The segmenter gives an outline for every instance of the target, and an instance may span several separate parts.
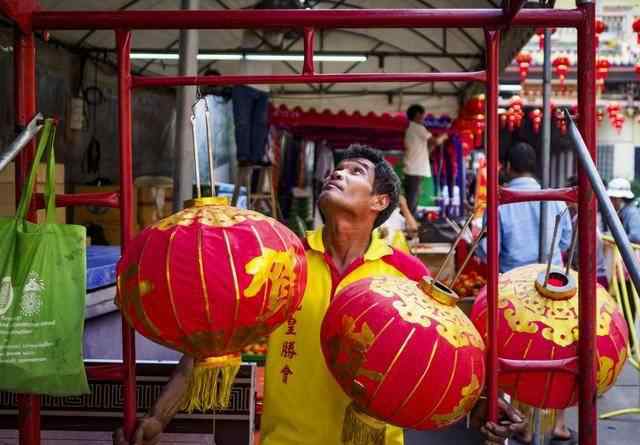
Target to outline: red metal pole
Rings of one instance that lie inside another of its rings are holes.
[[[577,27],[584,17],[581,10],[563,10],[527,9],[519,11],[510,22],[501,9],[363,9],[357,10],[207,10],[191,11],[187,10],[117,11],[49,11],[36,12],[33,16],[33,30],[75,29],[266,29],[297,28],[312,27],[316,29],[337,28],[439,28],[450,27],[491,29],[506,25],[525,27]]]
[[[315,36],[314,29],[309,27],[304,27],[304,56],[303,75],[310,75],[314,74],[314,42]]]
[[[120,198],[121,220],[121,237],[122,253],[126,252],[129,243],[133,236],[133,183],[132,160],[132,121],[131,102],[132,90],[130,52],[131,46],[131,33],[127,30],[116,30],[116,39],[118,62],[118,90],[119,104],[118,123],[120,154]],[[124,378],[123,382],[124,408],[124,429],[126,437],[131,437],[135,429],[136,417],[136,386],[135,333],[123,317],[122,321]]]
[[[35,46],[35,41],[33,33],[25,34],[16,29],[14,44],[14,69],[16,125],[20,127],[26,126],[36,113]],[[19,439],[20,445],[35,445],[40,444],[40,397],[35,395],[18,394],[18,417]],[[35,143],[33,139],[21,152],[15,160],[16,204],[20,198],[29,166],[33,158]],[[34,222],[36,216],[32,206],[27,217]]]
[[[487,126],[487,227],[488,280],[487,284],[488,306],[487,367],[488,420],[496,422],[497,418],[497,381],[498,367],[497,344],[497,308],[499,263],[498,240],[498,168],[499,154],[498,83],[500,31],[485,31],[486,51],[486,63],[487,81],[486,86],[487,98],[486,102]]]
[[[579,164],[578,175],[578,229],[580,258],[579,259],[579,295],[580,299],[579,310],[579,370],[579,437],[581,445],[597,444],[596,366],[595,357],[596,317],[596,202],[587,174]],[[591,0],[581,0],[577,2],[586,19],[578,28],[578,112],[580,116],[580,131],[592,158],[596,160],[596,127],[595,104],[596,93],[595,48],[595,3]]]
[[[254,84],[294,84],[327,83],[370,83],[393,82],[442,82],[447,81],[470,82],[474,81],[485,82],[485,71],[475,71],[473,72],[456,72],[442,73],[438,72],[398,73],[368,73],[346,74],[266,75],[185,76],[161,76],[149,77],[133,76],[133,88],[146,87],[165,87],[195,85],[231,85]]]

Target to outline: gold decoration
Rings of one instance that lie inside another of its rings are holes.
[[[620,349],[618,359],[614,370],[614,363],[612,359],[606,356],[599,356],[598,359],[597,384],[598,394],[602,394],[607,391],[614,382],[616,377],[618,376],[626,360],[626,349]]]
[[[399,298],[392,304],[404,321],[426,327],[431,326],[432,322],[437,322],[436,331],[453,346],[457,348],[468,346],[476,347],[484,350],[484,344],[479,334],[469,319],[455,306],[444,304],[426,296],[419,288],[417,283],[399,277],[377,277],[371,280],[370,289],[380,295],[389,298]]]
[[[462,397],[460,401],[450,413],[433,415],[432,419],[437,426],[442,426],[447,425],[464,416],[468,412],[470,411],[473,406],[478,395],[478,391],[480,390],[480,383],[478,377],[473,373],[469,385],[464,386],[461,390],[461,395]]]
[[[295,266],[296,264],[295,251],[291,248],[286,251],[277,251],[267,248],[263,248],[260,256],[254,258],[246,264],[245,269],[246,273],[253,276],[252,280],[249,285],[244,291],[244,296],[248,298],[255,297],[262,288],[270,283],[271,285],[267,299],[267,310],[259,317],[263,320],[278,312],[288,303],[291,289],[296,280]]]
[[[578,294],[566,300],[555,300],[544,297],[535,289],[534,282],[539,272],[547,266],[540,264],[518,268],[500,277],[498,309],[504,309],[504,316],[511,329],[515,332],[534,334],[541,329],[543,337],[561,347],[566,347],[578,341]],[[598,319],[597,336],[608,335],[611,321],[611,314],[615,309],[614,302],[603,289],[598,288],[597,293]]]
[[[171,229],[177,226],[190,226],[196,222],[211,227],[230,227],[248,220],[257,221],[267,220],[269,218],[264,215],[255,211],[240,209],[234,207],[218,205],[187,208],[168,217],[163,219],[151,226],[152,227],[162,231]]]

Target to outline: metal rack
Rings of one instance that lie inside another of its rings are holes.
[[[16,24],[14,51],[16,124],[24,127],[36,113],[35,48],[33,33],[51,30],[94,29],[113,30],[116,34],[118,75],[118,124],[120,155],[120,190],[119,194],[57,195],[57,206],[82,205],[121,207],[122,249],[126,252],[133,235],[132,207],[133,189],[132,164],[132,120],[131,99],[135,88],[193,85],[282,84],[326,83],[476,81],[486,84],[488,191],[488,259],[489,331],[487,361],[488,415],[494,421],[497,416],[497,376],[499,371],[548,370],[577,374],[579,382],[579,418],[580,444],[587,445],[597,444],[595,336],[595,307],[596,287],[595,242],[596,204],[588,178],[583,168],[579,168],[579,185],[576,190],[544,190],[536,193],[498,192],[498,81],[500,40],[502,32],[509,27],[559,27],[576,28],[578,32],[578,101],[581,133],[591,157],[595,159],[595,3],[591,0],[577,0],[577,8],[569,10],[521,9],[525,0],[503,0],[503,9],[286,10],[266,11],[251,10],[155,11],[77,11],[49,12],[38,9],[35,0],[0,0],[0,12]],[[560,199],[579,204],[580,275],[579,356],[571,360],[528,363],[506,361],[498,358],[496,332],[498,281],[498,206],[502,203]],[[131,31],[145,29],[247,29],[296,28],[304,31],[304,61],[302,75],[245,76],[185,76],[143,77],[131,75]],[[314,34],[316,30],[336,28],[401,28],[405,27],[430,28],[481,28],[485,31],[486,51],[486,70],[473,72],[417,73],[318,74],[314,72]],[[136,390],[134,336],[131,328],[123,322],[123,365],[88,367],[90,379],[117,379],[123,382],[125,433],[132,434],[136,420]],[[19,399],[20,445],[40,444],[39,396],[21,395]],[[33,143],[17,158],[16,193],[20,193],[33,152]],[[41,208],[42,200],[37,198],[32,203],[32,209]]]

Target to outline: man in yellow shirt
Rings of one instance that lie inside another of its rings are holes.
[[[345,286],[361,278],[379,275],[404,276],[418,280],[429,273],[425,266],[416,258],[393,249],[385,241],[371,235],[372,231],[386,220],[398,204],[400,183],[392,169],[376,151],[363,147],[349,149],[344,159],[326,180],[319,196],[319,206],[325,221],[324,227],[309,233],[306,239],[306,253],[308,264],[308,280],[302,304],[296,313],[270,336],[266,363],[264,409],[261,427],[261,445],[342,445],[341,434],[345,410],[350,401],[334,380],[325,364],[320,345],[320,329],[324,316],[333,296]],[[161,433],[178,409],[183,395],[187,388],[193,365],[192,359],[183,357],[174,375],[148,416],[140,420],[133,440],[135,445],[152,445],[158,443]],[[482,431],[489,443],[503,443],[505,438],[522,424],[520,419],[511,415],[517,423],[485,424]],[[386,430],[386,445],[403,445],[403,430],[389,426]],[[119,429],[114,436],[114,444],[128,444]]]

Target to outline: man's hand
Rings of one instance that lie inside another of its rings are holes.
[[[159,443],[164,426],[159,420],[154,417],[143,417],[138,421],[132,442],[128,442],[122,428],[120,428],[113,433],[113,445],[155,445]]]
[[[477,404],[472,414],[472,423],[479,427],[480,430],[485,437],[485,445],[503,445],[506,439],[519,434],[524,434],[527,424],[524,416],[510,404],[500,397],[498,397],[498,405],[501,417],[500,421],[496,423],[488,421],[481,425],[480,418],[485,418],[486,406],[486,401],[482,401]]]

